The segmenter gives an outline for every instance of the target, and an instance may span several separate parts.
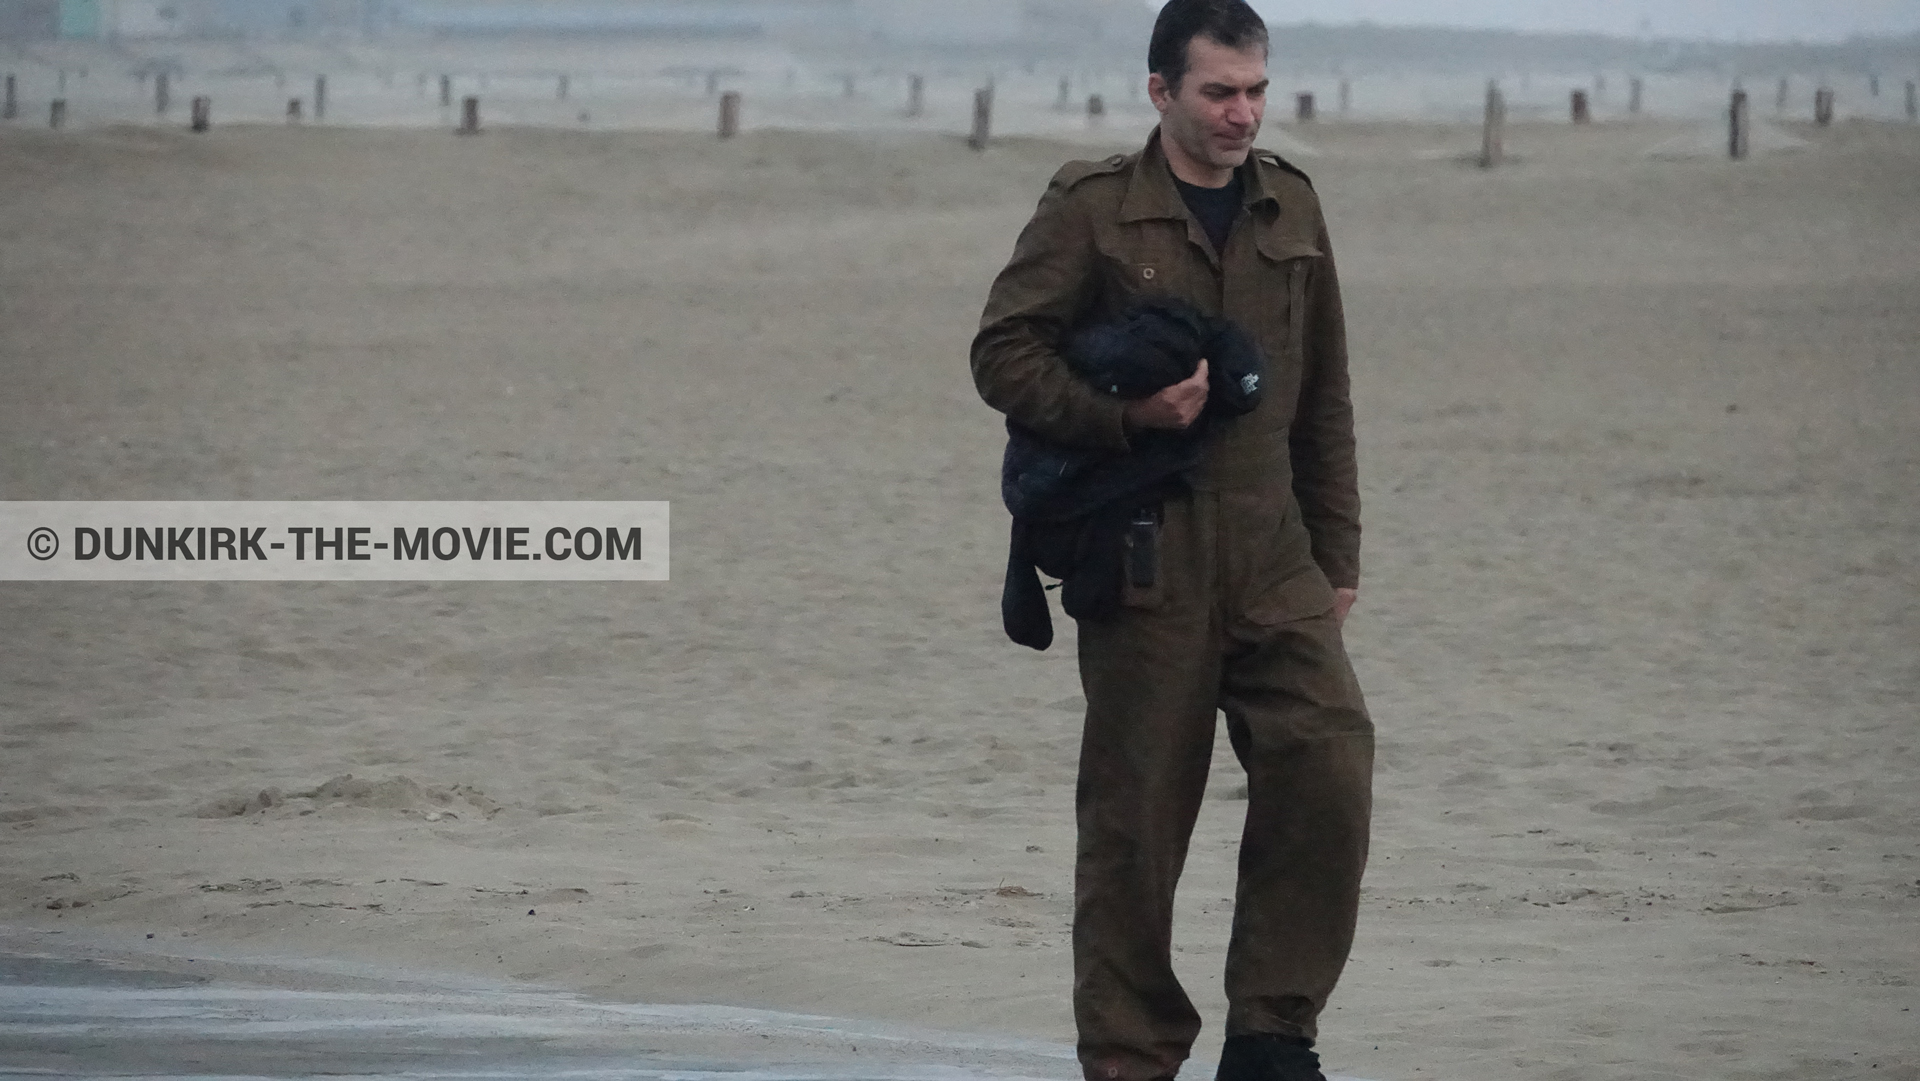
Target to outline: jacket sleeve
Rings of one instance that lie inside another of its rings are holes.
[[[1314,261],[1307,284],[1303,343],[1305,367],[1301,395],[1290,438],[1295,494],[1311,539],[1313,557],[1335,588],[1357,588],[1359,580],[1360,508],[1344,314],[1332,249],[1323,223],[1317,241],[1323,256]]]
[[[988,404],[1047,439],[1067,446],[1121,452],[1128,450],[1121,399],[1095,389],[1073,374],[1058,350],[1077,318],[1093,299],[1095,267],[1091,225],[1083,207],[1077,205],[1064,172],[1050,186],[1018,240],[1012,258],[993,283],[971,351],[971,368],[978,391]]]

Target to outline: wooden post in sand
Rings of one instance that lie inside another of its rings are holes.
[[[1485,169],[1491,169],[1501,164],[1504,157],[1504,129],[1506,110],[1503,94],[1495,80],[1488,83],[1483,132],[1483,145],[1478,165]]]
[[[1584,90],[1573,90],[1571,97],[1571,120],[1574,125],[1584,125],[1591,122],[1591,113],[1588,93]]]
[[[1905,85],[1905,112],[1908,122],[1920,122],[1920,87],[1914,80],[1908,80]]]
[[[211,109],[211,98],[206,96],[196,96],[191,99],[191,117],[190,126],[192,131],[202,133],[208,131],[210,127]]]
[[[315,121],[320,121],[325,119],[327,87],[327,75],[316,75],[314,88],[312,116]]]
[[[1339,86],[1339,92],[1338,103],[1340,115],[1345,116],[1351,111],[1352,101],[1352,84],[1350,79],[1341,79]]]
[[[922,116],[924,112],[924,77],[918,74],[909,75],[906,115],[911,118],[916,118]]]
[[[1634,116],[1640,115],[1643,109],[1644,93],[1644,80],[1637,76],[1630,79],[1629,92],[1629,113]]]
[[[480,99],[476,96],[465,96],[462,103],[462,118],[457,133],[463,135],[474,135],[479,133],[480,127]]]
[[[452,103],[452,81],[449,75],[442,74],[439,78],[439,98],[441,107],[450,107]]]
[[[982,151],[987,147],[990,136],[993,94],[990,89],[983,88],[975,90],[971,132],[967,144],[976,151]]]
[[[568,75],[563,74],[558,76],[557,85],[557,96],[558,100],[564,101],[568,100],[570,89],[570,79]]]
[[[164,70],[156,73],[155,86],[155,106],[157,115],[166,115],[170,105],[170,82],[168,73]]]
[[[1749,153],[1749,102],[1747,93],[1743,90],[1735,90],[1732,94],[1729,116],[1729,147],[1730,157],[1735,161],[1747,159]]]
[[[729,139],[735,136],[738,130],[741,95],[738,91],[727,91],[720,97],[718,125],[718,138]]]
[[[1783,76],[1778,82],[1776,101],[1776,114],[1784,113],[1788,106],[1790,95],[1790,78]]]
[[[57,130],[63,127],[66,118],[67,108],[67,101],[63,99],[55,99],[50,103],[49,124],[50,128]]]
[[[15,74],[10,73],[5,76],[4,83],[4,101],[0,103],[0,119],[11,120],[18,116],[17,79]]]
[[[1835,102],[1834,90],[1823,87],[1816,90],[1814,112],[1815,123],[1823,127],[1830,126],[1834,120]]]
[[[1300,123],[1310,123],[1316,119],[1315,95],[1311,92],[1301,92],[1296,95],[1296,120]]]
[[[303,118],[302,99],[295,97],[288,100],[286,111],[286,119],[289,124],[299,124]]]
[[[1064,77],[1059,80],[1057,97],[1055,105],[1056,110],[1063,112],[1068,110],[1070,101],[1071,84],[1069,78]]]
[[[1870,96],[1876,98],[1880,97],[1880,79],[1878,73],[1869,73],[1869,86]]]

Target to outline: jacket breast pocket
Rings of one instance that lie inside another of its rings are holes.
[[[1116,314],[1133,301],[1150,296],[1180,295],[1177,270],[1167,252],[1139,238],[1104,236],[1096,239],[1095,248],[1100,266],[1101,290],[1111,312]]]
[[[1322,255],[1318,247],[1301,239],[1269,232],[1258,239],[1257,248],[1260,265],[1258,309],[1262,314],[1258,327],[1262,346],[1272,358],[1299,358],[1303,347],[1308,290],[1315,260]]]

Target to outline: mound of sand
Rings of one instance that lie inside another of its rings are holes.
[[[231,793],[203,803],[193,811],[196,817],[216,819],[261,814],[273,810],[304,815],[326,807],[346,806],[397,812],[433,819],[457,817],[464,811],[491,817],[501,806],[470,785],[458,784],[444,788],[425,786],[403,775],[379,781],[362,780],[345,773],[308,790],[286,793],[275,787]]]

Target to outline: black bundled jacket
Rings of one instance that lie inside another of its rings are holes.
[[[1230,320],[1207,316],[1186,302],[1167,297],[1137,301],[1116,321],[1091,325],[1075,333],[1061,352],[1074,373],[1098,389],[1125,399],[1142,399],[1192,376],[1201,358],[1209,360],[1209,396],[1201,418],[1185,431],[1147,431],[1134,434],[1124,455],[1055,445],[1009,419],[1009,438],[1002,465],[1002,496],[1014,520],[1002,600],[1003,626],[1012,641],[1042,651],[1052,645],[1052,621],[1037,571],[1061,580],[1063,610],[1076,619],[1102,619],[1116,611],[1121,595],[1125,532],[1134,518],[1185,487],[1181,474],[1200,463],[1207,432],[1215,421],[1248,413],[1258,404],[1264,362],[1253,340]]]

